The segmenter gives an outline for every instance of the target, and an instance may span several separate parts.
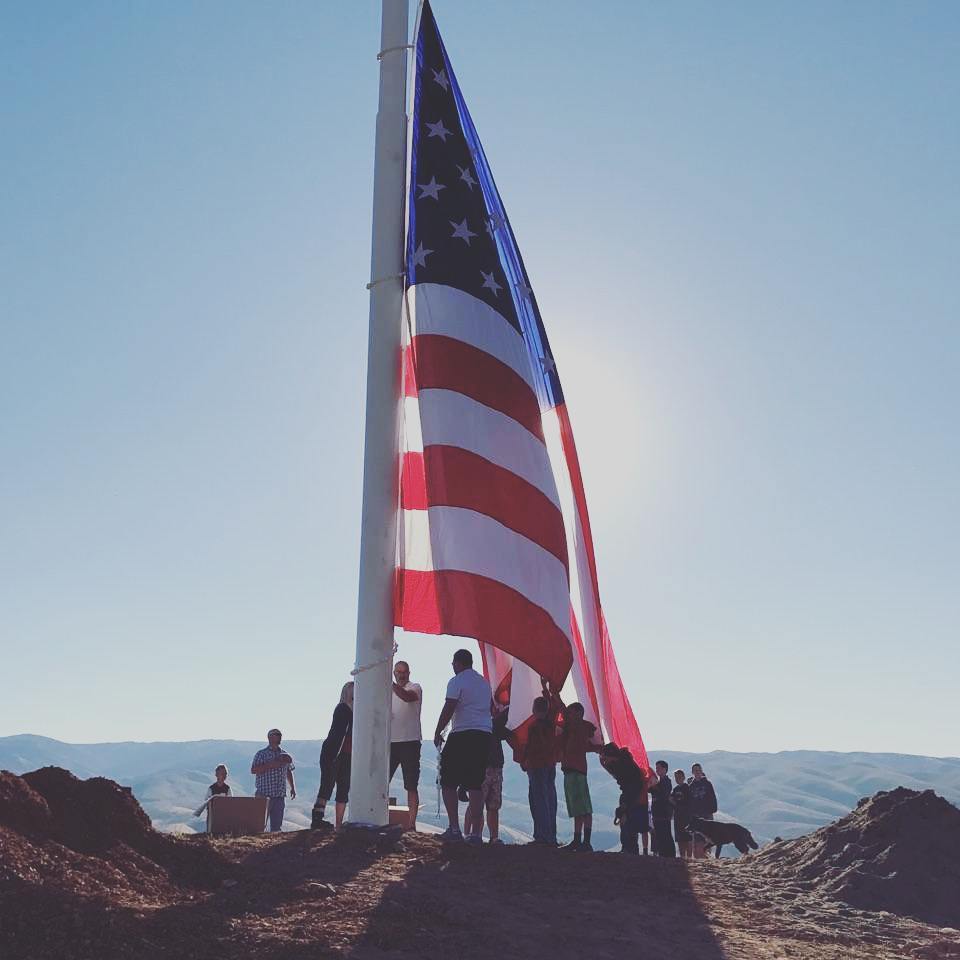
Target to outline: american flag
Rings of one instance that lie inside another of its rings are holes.
[[[477,638],[490,683],[511,700],[511,727],[522,724],[544,678],[558,692],[570,675],[589,719],[599,723],[605,737],[629,748],[640,765],[648,765],[643,742],[621,679],[600,604],[593,545],[579,465],[558,371],[528,276],[488,164],[430,9],[424,2],[417,31],[407,224],[401,501],[402,518],[398,559],[396,623],[408,631]]]

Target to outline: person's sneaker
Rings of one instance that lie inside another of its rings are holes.
[[[561,849],[568,851],[576,851],[580,850],[582,846],[582,842],[577,840],[572,840],[572,841],[563,846]]]
[[[443,842],[452,843],[458,843],[463,842],[463,836],[461,832],[448,827],[447,829],[440,834],[440,838]]]
[[[498,837],[490,840],[488,845],[504,845],[504,841]]]
[[[592,844],[588,841],[585,841],[580,844],[579,848],[578,848],[580,852],[593,852]]]
[[[323,818],[323,811],[314,810],[312,811],[311,824],[311,830],[324,829],[332,829],[333,824]]]
[[[483,844],[482,837],[479,835],[470,835],[464,838],[464,840],[467,845],[474,846],[482,846]]]

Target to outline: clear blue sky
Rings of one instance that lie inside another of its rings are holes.
[[[648,745],[681,749],[772,750],[797,747],[958,754],[953,700],[960,685],[960,292],[960,6],[951,2],[526,3],[437,0],[433,7],[526,258],[566,388],[591,504],[604,602],[621,665]],[[0,735],[31,731],[69,740],[258,738],[274,723],[294,737],[321,737],[353,659],[379,4],[373,1],[5,4],[0,12],[0,627],[3,670]],[[454,642],[400,637],[434,723]]]

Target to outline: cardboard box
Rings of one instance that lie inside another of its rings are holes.
[[[236,836],[263,833],[265,827],[268,802],[266,797],[249,797],[215,796],[209,801],[207,809],[207,833]]]

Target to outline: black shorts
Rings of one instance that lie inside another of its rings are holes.
[[[351,752],[341,752],[336,758],[326,760],[321,769],[321,780],[317,800],[327,802],[335,790],[335,803],[347,803],[349,794],[351,774]]]
[[[420,774],[421,741],[392,742],[390,746],[390,779],[392,780],[398,766],[401,768],[404,788],[409,792],[418,790]]]
[[[482,789],[486,773],[486,767],[492,733],[473,729],[451,733],[443,749],[440,759],[440,782],[442,787],[464,787],[477,790]]]

